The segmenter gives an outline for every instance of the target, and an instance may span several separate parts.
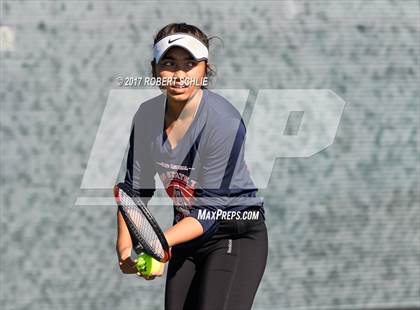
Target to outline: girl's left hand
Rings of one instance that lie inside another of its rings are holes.
[[[137,273],[138,276],[143,278],[147,280],[152,280],[157,276],[159,277],[163,275],[165,266],[165,263],[160,263],[160,267],[158,271],[153,272],[150,276],[145,276],[138,272]]]
[[[149,276],[145,276],[138,272],[137,273],[138,276],[143,278],[147,280],[152,280],[157,276],[159,277],[163,275],[166,263],[159,262],[160,266],[159,270],[155,272],[154,272]],[[172,255],[172,247],[170,247],[169,250],[169,257],[166,259],[168,259],[167,263],[169,261]],[[136,259],[135,264],[137,261]]]

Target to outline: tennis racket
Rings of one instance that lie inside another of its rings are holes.
[[[170,256],[169,247],[166,239],[158,224],[147,207],[139,197],[134,192],[131,187],[124,183],[119,183],[114,188],[114,195],[119,209],[126,224],[130,234],[134,250],[138,255],[136,266],[138,272],[144,275],[149,276],[160,268],[160,262],[165,262],[169,260]]]

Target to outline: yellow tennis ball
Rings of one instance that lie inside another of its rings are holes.
[[[136,268],[140,274],[147,276],[150,276],[151,274],[159,271],[161,263],[157,260],[155,259],[151,256],[146,253],[143,253],[138,256],[136,264]]]

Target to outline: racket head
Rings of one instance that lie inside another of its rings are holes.
[[[168,261],[170,256],[168,243],[163,233],[155,219],[141,199],[134,192],[126,183],[119,183],[114,188],[114,196],[118,206],[118,208],[122,215],[129,231],[133,246],[134,251],[138,254],[145,252],[160,262],[164,262]]]

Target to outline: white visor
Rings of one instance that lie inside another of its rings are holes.
[[[206,46],[199,40],[189,34],[181,33],[176,34],[170,35],[163,38],[154,45],[153,50],[153,55],[157,64],[161,58],[168,49],[175,46],[181,47],[185,49],[191,53],[195,60],[208,60],[208,50]]]

